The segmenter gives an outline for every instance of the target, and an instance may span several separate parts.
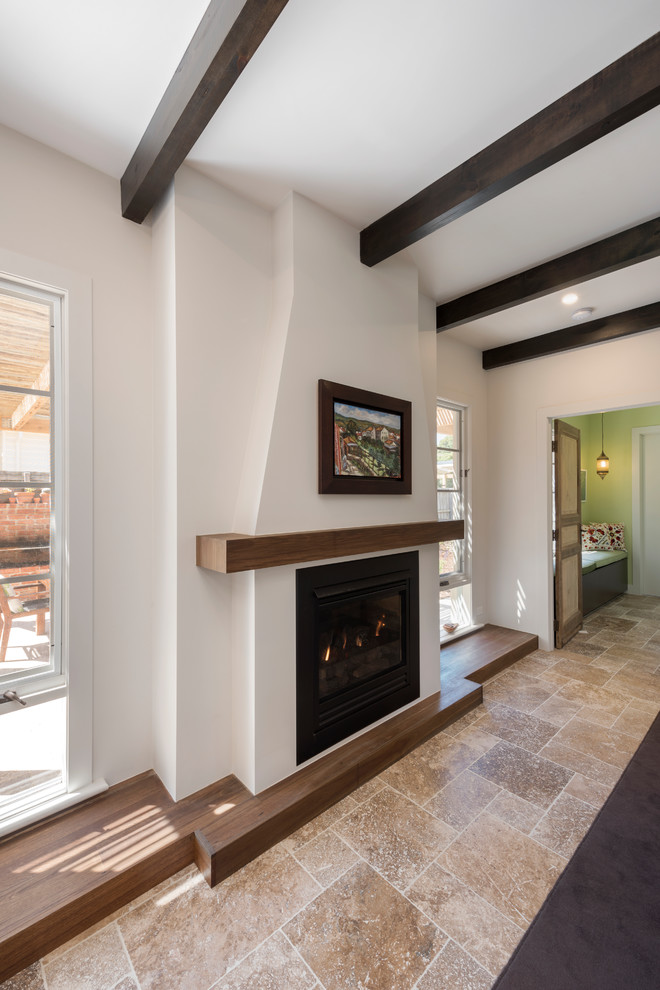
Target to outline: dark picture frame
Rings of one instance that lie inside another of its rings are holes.
[[[411,494],[412,486],[411,463],[411,421],[412,405],[409,401],[325,380],[318,380],[318,404],[319,493],[327,494]]]

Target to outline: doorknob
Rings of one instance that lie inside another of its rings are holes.
[[[0,697],[0,703],[13,702],[18,702],[22,706],[27,706],[27,702],[21,698],[15,690],[11,689],[4,692]]]

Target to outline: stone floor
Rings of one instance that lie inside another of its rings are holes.
[[[211,891],[194,867],[184,871],[2,985],[1,990],[334,990],[338,988],[373,988],[377,990],[487,990],[510,955],[660,709],[660,598],[625,596],[586,619],[583,629],[564,651],[535,652],[484,685],[484,704]]]

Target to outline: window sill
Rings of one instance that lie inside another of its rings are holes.
[[[461,638],[469,634],[479,630],[485,627],[483,623],[467,625],[466,626],[460,627],[453,633],[447,633],[445,630],[441,629],[440,641],[442,646]]]

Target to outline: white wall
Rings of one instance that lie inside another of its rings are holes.
[[[118,182],[6,128],[0,127],[0,185],[3,190],[0,247],[77,272],[91,279],[93,295],[94,523],[94,568],[93,649],[94,703],[94,775],[115,783],[152,765],[151,734],[151,610],[152,548],[151,525],[152,483],[152,340],[150,270],[151,231],[148,227],[139,227],[121,218]]]
[[[280,363],[270,364],[269,394],[276,396],[271,422],[260,422],[269,439],[257,520],[257,532],[284,532],[435,519],[435,488],[428,401],[420,351],[417,272],[407,261],[393,260],[371,270],[360,264],[358,232],[305,198],[294,194],[280,207],[276,221],[278,252],[275,265],[277,272],[292,273],[292,296],[281,293],[289,324],[274,310],[273,325],[286,332],[284,346],[279,336]],[[413,493],[408,496],[319,495],[317,473],[317,390],[320,377],[410,400],[413,404]],[[254,634],[254,769],[245,782],[256,791],[295,771],[295,566],[260,570],[253,579],[254,606],[246,636]],[[437,587],[437,550],[420,547],[421,697],[439,690],[439,641]]]
[[[233,672],[232,643],[232,579],[195,567],[195,539],[199,533],[232,532],[258,381],[258,370],[270,319],[272,284],[271,218],[268,214],[186,166],[178,172],[167,204],[157,214],[154,230],[159,306],[156,334],[157,375],[155,433],[156,553],[160,561],[156,587],[155,642],[156,768],[169,791],[177,800],[233,771],[232,698],[240,709],[240,671]]]
[[[642,334],[487,372],[489,470],[484,486],[488,504],[488,614],[490,621],[539,634],[544,648],[550,648],[552,611],[550,424],[551,418],[659,403],[660,330]]]
[[[153,462],[154,472],[153,495],[153,625],[152,694],[151,703],[153,726],[153,768],[173,793],[176,785],[177,753],[177,568],[178,564],[177,517],[177,446],[176,291],[175,220],[174,188],[172,184],[152,217],[152,241],[154,332],[153,365],[154,370],[153,425]]]
[[[489,505],[489,454],[488,433],[489,411],[487,407],[487,373],[482,370],[481,352],[444,333],[437,334],[437,398],[467,406],[467,446],[468,456],[466,464],[468,468],[466,514],[467,538],[471,541],[473,614],[476,622],[490,621],[497,622],[497,617],[488,614],[487,601],[487,586],[489,554],[488,527]],[[426,325],[435,328],[435,305],[428,297],[421,300],[420,309]]]

